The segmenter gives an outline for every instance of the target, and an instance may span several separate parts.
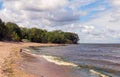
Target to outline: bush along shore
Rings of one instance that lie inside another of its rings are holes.
[[[0,40],[9,41],[15,41],[19,42],[20,41],[27,41],[41,43],[51,43],[66,44],[77,44],[79,40],[79,38],[77,34],[76,33],[68,32],[64,32],[60,30],[50,31],[45,30],[37,28],[33,28],[19,27],[16,23],[8,22],[7,23],[3,22],[0,18]]]

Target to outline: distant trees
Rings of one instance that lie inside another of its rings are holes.
[[[20,28],[21,32],[21,36],[22,34],[21,38],[24,39],[29,39],[29,29],[22,27]]]
[[[64,32],[60,31],[61,30],[58,30],[50,32],[48,34],[48,42],[55,43],[65,43],[66,41],[66,39],[64,35]]]
[[[16,32],[12,32],[11,36],[11,40],[14,41],[20,41],[20,38]]]
[[[29,29],[29,31],[28,37],[30,37],[28,39],[33,42],[46,43],[47,43],[47,34],[46,36],[47,31],[45,30],[34,28],[33,28]]]
[[[18,25],[14,23],[10,22],[8,22],[7,24],[6,22],[7,32],[5,40],[6,38],[6,40],[15,41],[20,41],[21,39],[21,35],[22,37],[21,32],[21,31]]]
[[[76,44],[79,40],[79,36],[77,34],[69,32],[65,32],[64,34],[67,40],[66,41],[67,43],[71,43]]]
[[[6,23],[6,25],[0,18],[0,40],[16,41],[20,41],[27,40],[32,42],[45,43],[60,43],[58,44],[65,43],[69,43],[73,44],[71,43],[76,44],[79,40],[79,38],[77,34],[69,32],[64,32],[60,30],[57,30],[49,32],[48,31],[36,28],[30,28],[20,27],[16,24],[11,22]]]
[[[4,22],[0,19],[0,39],[1,41],[4,37],[5,34],[6,36],[6,27]]]
[[[54,30],[56,31],[49,32],[48,35],[48,41],[52,43],[66,43],[77,44],[79,40],[79,38],[77,34],[69,32],[64,32],[60,30]]]

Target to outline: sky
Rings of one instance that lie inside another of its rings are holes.
[[[120,43],[120,0],[0,0],[0,17],[3,21],[8,22],[13,22],[18,24],[19,26],[24,27],[29,27],[27,28],[35,27],[45,29],[49,31],[56,30],[61,30],[67,32],[73,32],[78,34],[80,39],[79,43]]]

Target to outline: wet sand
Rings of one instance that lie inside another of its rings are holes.
[[[33,74],[37,76],[35,77],[74,77],[69,73],[72,72],[71,67],[65,66],[63,66],[57,65],[51,62],[49,62],[45,59],[42,57],[37,58],[39,57],[35,57],[32,55],[22,52],[21,54],[23,59],[20,65],[21,69],[23,69],[23,70]]]
[[[19,42],[21,43],[9,42],[0,42],[0,77],[70,77],[68,73],[69,73],[68,70],[69,72],[69,67],[67,70],[67,67],[61,66],[59,66],[53,63],[49,62],[43,58],[41,58],[43,57],[39,58],[39,62],[41,63],[38,63],[39,68],[35,67],[37,68],[33,68],[31,67],[36,65],[36,62],[35,58],[29,56],[22,52],[20,52],[20,50],[22,47],[35,46],[55,46],[58,44],[47,44],[33,43],[29,42],[31,43],[25,43]],[[35,61],[34,63],[32,62],[32,63],[29,61]],[[39,73],[39,74],[37,73],[38,71]],[[19,54],[22,53],[21,55]],[[31,68],[32,70],[29,69]],[[26,61],[27,59],[28,61]]]

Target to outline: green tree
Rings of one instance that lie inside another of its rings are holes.
[[[47,43],[48,41],[47,37],[48,38],[47,34],[49,33],[45,30],[42,30],[41,35],[41,41],[42,39],[41,43]]]
[[[56,30],[51,32],[49,32],[46,30],[44,30],[36,28],[25,28],[21,27],[21,29],[17,24],[10,22],[6,23],[6,25],[0,18],[0,40],[16,41],[21,41],[23,39],[28,41],[30,40],[32,42],[46,43],[50,42],[48,43],[60,43],[58,44],[65,43],[72,43],[76,44],[79,40],[79,38],[77,34],[69,32],[64,32],[60,30]]]
[[[10,35],[12,36],[12,40],[15,41],[19,41],[20,39],[20,38],[16,32],[14,32]]]
[[[29,40],[31,40],[33,42],[37,42],[42,43],[47,42],[47,34],[46,36],[47,31],[40,29],[35,28],[31,28],[30,30],[29,28]]]
[[[21,39],[22,36],[21,31],[18,25],[14,23],[10,22],[9,21],[6,25],[6,26],[8,30],[7,35],[6,36],[7,40],[14,40],[12,38],[14,37],[12,36],[14,32],[16,35],[17,33],[17,36]]]
[[[29,31],[29,35],[27,36],[29,36],[29,40],[33,42],[37,42],[38,40],[39,39],[37,33],[38,35],[38,30],[35,28],[31,28],[33,29],[29,29],[28,33]]]
[[[29,29],[24,27],[22,27],[20,28],[22,37],[20,38],[25,39],[29,39]]]
[[[68,40],[66,42],[70,43],[77,44],[79,40],[79,36],[77,34],[69,32],[65,32],[64,34],[66,39]]]
[[[0,40],[1,40],[5,37],[3,36],[7,36],[6,35],[7,30],[4,22],[0,19]]]
[[[65,43],[66,40],[62,31],[58,30],[51,32],[48,33],[48,41],[52,43]]]

